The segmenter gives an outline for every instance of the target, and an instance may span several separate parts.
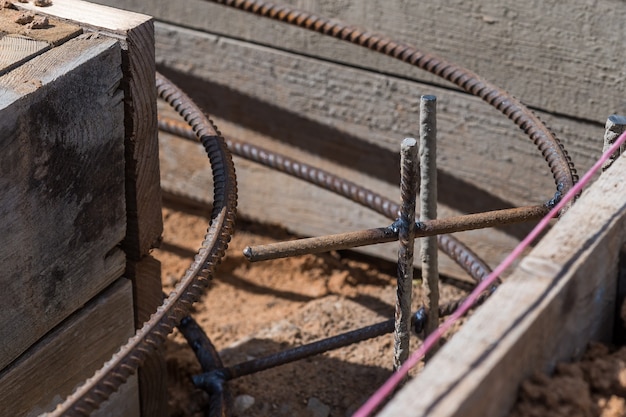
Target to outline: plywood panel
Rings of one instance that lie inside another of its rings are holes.
[[[125,235],[123,116],[123,92],[118,88],[122,76],[119,42],[109,38],[83,36],[72,40],[37,57],[0,78],[0,235],[0,284],[2,288],[0,318],[0,370],[49,330],[98,293],[124,272],[125,256],[117,246]]]

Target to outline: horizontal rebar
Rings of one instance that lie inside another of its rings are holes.
[[[283,155],[251,144],[227,138],[226,142],[229,149],[233,154],[303,180],[344,197],[391,219],[397,218],[399,211],[398,204],[364,187],[348,181],[329,172]],[[467,246],[452,236],[439,234],[437,237],[439,248],[464,270],[475,280],[479,281],[490,272],[489,266]],[[159,129],[186,139],[196,141],[195,133],[189,127],[177,120],[165,117],[159,116]],[[187,199],[194,197],[186,195]]]
[[[269,355],[265,357],[255,359],[231,366],[218,369],[214,371],[193,377],[194,383],[199,386],[202,386],[205,379],[214,380],[213,374],[218,374],[226,381],[268,369],[319,354],[331,350],[336,349],[394,332],[394,319],[390,319],[385,321],[328,338]],[[421,316],[417,318],[417,313],[412,315],[413,326],[416,321],[423,320]]]
[[[368,245],[391,242],[398,240],[398,230],[395,224],[388,227],[363,230],[318,237],[307,238],[250,247],[246,247],[243,252],[244,256],[252,262],[309,254],[348,249]],[[466,215],[454,216],[443,219],[436,219],[416,223],[415,237],[420,237],[437,235],[524,222],[542,218],[550,209],[544,205],[536,205],[509,209],[505,209]]]

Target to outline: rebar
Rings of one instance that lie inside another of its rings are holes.
[[[606,152],[615,142],[618,138],[626,129],[626,116],[612,115],[607,118],[605,126],[604,143],[602,153]],[[625,146],[621,146],[619,151],[610,156],[608,160],[602,165],[602,172],[609,168],[620,155],[626,151]]]
[[[349,249],[357,247],[381,243],[391,242],[398,239],[398,229],[395,223],[388,227],[368,229],[360,231],[350,232],[324,236],[286,241],[250,247],[250,245],[243,250],[244,255],[249,261],[254,262],[310,254],[328,252],[328,251]]]
[[[394,370],[399,369],[408,357],[410,346],[410,313],[412,296],[413,262],[415,231],[415,214],[419,172],[418,167],[418,150],[417,141],[413,138],[405,138],[401,145],[401,181],[400,185],[401,203],[400,217],[397,222],[399,246],[398,255],[398,271],[395,312],[394,348],[393,365]]]
[[[351,331],[345,333],[286,350],[260,358],[255,359],[228,367],[217,369],[207,374],[199,375],[194,377],[194,383],[201,386],[207,378],[213,379],[217,373],[226,381],[279,366],[305,358],[360,342],[391,333],[394,329],[394,319],[390,319],[379,323]],[[414,325],[420,320],[416,313],[410,317],[411,324]]]
[[[226,142],[229,149],[233,154],[285,173],[347,198],[391,219],[397,219],[400,205],[366,188],[339,177],[329,172],[269,150],[227,137]],[[437,240],[440,249],[472,277],[476,281],[488,274],[489,269],[485,262],[465,245],[453,236],[438,235]],[[195,135],[189,127],[174,119],[159,116],[159,129],[166,132],[191,140],[195,140]],[[528,220],[520,210],[523,222]],[[493,222],[492,226],[499,225]],[[481,227],[492,227],[490,226],[477,226]],[[448,230],[454,230],[453,226]]]
[[[387,334],[392,333],[395,329],[395,319],[391,319],[375,324],[293,348],[241,363],[228,367],[203,367],[203,374],[194,376],[193,381],[196,386],[211,389],[217,381],[224,383],[230,380],[260,372],[332,350],[337,349]],[[423,328],[428,314],[423,307],[410,316],[410,326],[417,335],[423,332]],[[439,316],[446,316],[452,313],[465,298],[444,304],[439,307]],[[214,352],[203,352],[204,345],[197,345],[199,349],[194,348],[195,353],[201,357],[212,357]],[[494,285],[490,290],[483,293],[476,302],[476,306],[481,305],[496,288]]]
[[[420,144],[419,148],[420,166],[420,222],[437,219],[437,149],[436,96],[421,96],[420,103]],[[439,298],[439,283],[437,237],[429,236],[421,238],[420,252],[422,272],[423,304],[430,313],[425,326],[425,336],[429,335],[438,326],[439,318],[438,312]]]
[[[286,241],[262,245],[246,247],[243,252],[249,261],[254,262],[308,254],[321,253],[336,250],[343,250],[368,245],[392,242],[398,239],[398,226],[397,222],[388,227],[369,229],[323,236]],[[541,218],[550,209],[545,205],[499,210],[432,220],[421,222],[417,222],[414,234],[415,237],[423,237],[524,222]],[[477,281],[486,274],[488,268],[485,264],[477,265],[473,261],[477,258],[471,258],[472,262],[463,264],[465,270],[470,270]],[[467,251],[454,255],[462,262]]]

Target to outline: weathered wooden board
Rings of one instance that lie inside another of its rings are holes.
[[[124,247],[127,254],[131,259],[138,260],[149,252],[151,248],[158,244],[162,231],[160,204],[159,169],[158,164],[158,143],[156,133],[156,100],[154,56],[154,30],[152,17],[136,13],[125,12],[112,8],[78,0],[55,0],[51,6],[43,8],[37,7],[32,3],[16,4],[21,10],[29,10],[67,20],[80,23],[81,27],[98,32],[102,32],[120,39],[122,46],[122,68],[124,75],[123,88],[126,117],[124,122],[126,150],[126,195],[128,219],[128,227]]]
[[[133,285],[133,293],[135,312],[134,316],[135,329],[141,328],[144,322],[148,321],[152,315],[163,302],[163,293],[161,283],[161,265],[158,260],[148,255],[140,261],[128,260],[125,276],[132,279]],[[155,353],[147,359],[139,370],[139,384],[142,416],[167,416],[167,372],[163,350]]]
[[[0,76],[11,70],[35,56],[80,34],[82,30],[79,26],[61,21],[57,19],[49,19],[49,24],[44,28],[39,29],[29,28],[28,25],[17,23],[23,16],[24,12],[11,9],[5,8],[0,10]]]
[[[272,3],[288,4],[385,34],[463,65],[505,89],[534,107],[587,120],[603,122],[610,113],[625,113],[626,106],[621,87],[626,77],[626,57],[621,51],[623,36],[623,5],[613,0],[585,1],[534,0],[523,2],[512,0],[478,0],[470,2],[447,0],[433,2],[392,0],[363,2],[328,0],[280,0]],[[307,31],[202,0],[190,0],[182,3],[163,0],[147,2],[139,0],[96,0],[104,3],[150,14],[163,21],[311,56],[416,80],[424,80],[441,85],[445,82],[383,56],[349,44]]]
[[[125,235],[123,93],[118,87],[122,76],[119,42],[111,38],[81,36],[42,54],[0,78],[0,266],[0,284],[2,288],[0,318],[0,370],[49,330],[98,293],[124,272],[125,255],[117,246]]]
[[[0,75],[2,75],[31,58],[46,50],[50,47],[48,43],[43,41],[39,41],[22,35],[15,35],[11,34],[0,37]]]
[[[409,383],[383,411],[380,417],[423,416],[505,416],[515,400],[518,386],[523,379],[535,371],[551,371],[557,361],[568,360],[582,354],[589,340],[609,340],[614,319],[619,253],[626,240],[626,156],[622,156],[580,199],[539,243],[489,301],[477,311],[427,365],[422,374]]]
[[[127,278],[120,278],[82,309],[74,314],[27,351],[9,367],[0,372],[0,409],[5,417],[37,416],[46,411],[50,411],[86,379],[102,366],[134,332],[134,328],[127,318],[133,314],[131,283]],[[94,415],[103,417],[107,416],[136,417],[138,413],[137,381],[134,377]]]
[[[149,250],[158,244],[162,231],[161,206],[156,125],[156,103],[154,45],[154,29],[151,17],[78,0],[60,0],[43,9],[30,4],[19,4],[21,9],[34,11],[65,20],[78,23],[87,31],[102,33],[120,40],[123,78],[121,86],[124,92],[124,103],[125,169],[126,179],[125,188],[127,224],[126,235],[122,247],[127,256],[126,275],[133,280],[133,291],[135,299],[135,324],[138,328],[155,311],[161,299],[160,265],[148,256]],[[155,354],[139,372],[142,416],[164,416],[167,411],[165,375],[165,366],[162,356]]]

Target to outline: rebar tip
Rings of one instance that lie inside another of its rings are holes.
[[[253,256],[253,252],[251,247],[249,246],[248,246],[243,249],[243,255],[247,258],[245,259],[251,260],[251,259]]]
[[[403,140],[401,144],[401,148],[403,149],[415,147],[417,146],[417,140],[414,138],[408,137]]]

